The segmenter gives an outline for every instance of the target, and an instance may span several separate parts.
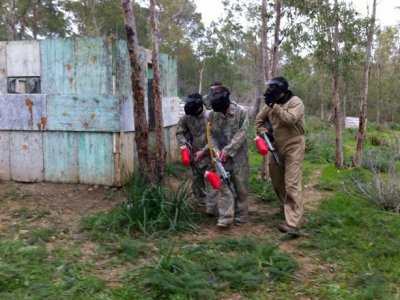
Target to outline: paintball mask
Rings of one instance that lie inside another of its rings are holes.
[[[221,112],[223,113],[229,108],[230,104],[229,96],[230,94],[229,89],[224,86],[221,85],[213,89],[207,97],[207,99],[211,104],[212,109],[216,112]]]
[[[185,101],[184,110],[186,115],[197,116],[201,114],[203,110],[203,102],[202,97],[200,94],[196,93],[195,94],[191,94],[187,96],[184,100]]]
[[[264,95],[265,103],[270,106],[272,103],[276,103],[280,101],[279,100],[278,97],[283,93],[287,92],[288,88],[288,84],[287,80],[283,77],[275,77],[272,79],[267,81],[266,83],[268,86]]]

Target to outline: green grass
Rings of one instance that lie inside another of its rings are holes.
[[[147,297],[154,299],[218,299],[221,292],[229,290],[243,293],[255,291],[272,281],[287,281],[298,268],[297,262],[290,256],[278,250],[276,245],[269,243],[260,243],[254,239],[246,237],[242,239],[228,238],[213,242],[204,242],[198,245],[184,245],[178,246],[168,241],[160,246],[159,252],[152,264],[143,268],[130,270],[129,275],[130,280],[138,283],[136,290],[140,291]]]
[[[44,246],[31,245],[24,241],[14,240],[1,240],[0,245],[0,299],[89,299],[94,295],[104,289],[105,285],[103,281],[89,273],[86,266],[78,261],[78,257],[69,257],[65,252],[58,250],[49,253]]]
[[[390,299],[395,294],[400,292],[399,286],[400,280],[400,220],[398,215],[389,214],[383,211],[378,205],[374,205],[370,202],[354,198],[343,192],[337,192],[333,197],[322,202],[320,210],[309,214],[307,228],[312,238],[306,244],[306,248],[316,249],[326,263],[335,264],[337,274],[335,281],[342,291],[342,298],[349,292],[353,295],[354,299]],[[334,296],[328,294],[329,298]]]

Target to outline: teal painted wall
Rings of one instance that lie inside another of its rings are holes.
[[[113,185],[120,185],[128,179],[128,175],[137,167],[137,156],[134,138],[134,130],[131,70],[126,42],[103,38],[75,38],[35,41],[24,41],[21,46],[39,45],[40,51],[35,52],[38,57],[29,59],[36,64],[40,62],[41,94],[7,94],[6,84],[7,76],[7,61],[19,60],[6,51],[9,43],[0,41],[0,115],[4,116],[0,121],[0,179],[6,180],[13,179],[23,181],[43,181]],[[178,119],[176,115],[177,92],[176,61],[161,53],[160,58],[164,122],[165,126],[175,125]],[[175,136],[171,127],[165,127],[164,134],[167,151],[173,153],[168,157],[174,157],[176,145]],[[151,52],[141,47],[140,54],[140,62],[143,72],[143,78],[147,79]],[[145,81],[145,95],[147,95],[147,82]],[[11,46],[18,50],[17,44]]]

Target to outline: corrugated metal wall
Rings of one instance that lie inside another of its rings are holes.
[[[134,138],[134,128],[130,65],[126,42],[98,38],[96,39],[66,39],[13,42],[0,42],[0,179],[31,182],[40,181],[117,185],[123,184],[137,166],[137,157]],[[164,132],[169,161],[177,160],[175,129],[178,120],[179,102],[177,96],[176,61],[161,53],[160,60],[163,98]],[[41,76],[41,94],[7,94],[7,77]],[[142,48],[140,60],[146,77],[150,58],[150,52]]]

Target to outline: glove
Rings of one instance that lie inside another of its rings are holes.
[[[228,160],[229,156],[227,152],[225,151],[221,151],[219,155],[219,157],[222,162],[226,162]]]
[[[266,105],[270,107],[271,109],[275,103],[276,105],[276,99],[275,94],[271,91],[268,90],[268,88],[265,94],[264,93],[264,98]]]
[[[202,150],[198,151],[195,153],[195,159],[194,157],[195,162],[196,162],[204,158],[205,154],[204,151],[200,151]]]

